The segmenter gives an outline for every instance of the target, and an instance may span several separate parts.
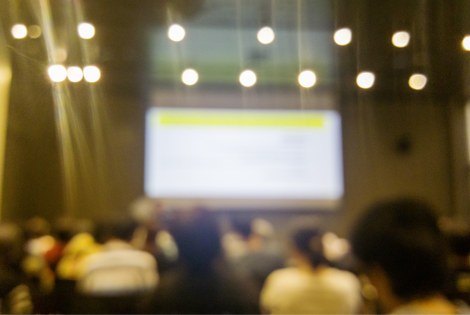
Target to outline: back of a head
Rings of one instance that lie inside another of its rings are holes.
[[[308,259],[311,265],[315,268],[319,266],[328,263],[324,255],[324,250],[322,240],[323,234],[324,234],[322,230],[315,226],[310,226],[306,225],[296,227],[292,232],[291,238],[293,245],[297,251]]]
[[[436,293],[442,292],[445,286],[447,271],[446,251],[445,242],[437,224],[437,219],[431,207],[423,202],[413,199],[397,199],[379,203],[371,207],[357,223],[351,237],[353,251],[359,260],[364,264],[366,269],[372,266],[378,266],[383,269],[390,279],[393,293],[400,298],[406,300],[429,296]]]
[[[112,223],[111,230],[111,232],[112,236],[121,240],[130,241],[132,240],[136,227],[136,223],[128,218],[120,218]]]
[[[15,266],[19,264],[23,255],[24,240],[23,233],[20,227],[14,223],[0,222],[0,261],[3,268],[7,265],[8,266]]]
[[[452,255],[462,258],[465,261],[470,254],[470,225],[466,222],[459,221],[455,220],[456,221],[440,221],[440,225],[447,240],[449,245],[450,250]]]
[[[231,223],[231,225],[234,231],[243,237],[243,239],[247,239],[252,235],[253,231],[252,224],[252,219],[240,218],[238,219],[234,219]]]
[[[27,239],[32,239],[46,235],[48,235],[50,232],[51,227],[49,222],[44,218],[38,216],[34,216],[26,221],[24,225],[24,229],[25,233]]]
[[[117,239],[123,241],[128,242],[132,240],[136,228],[136,224],[129,216],[125,215],[119,215],[119,214],[113,217],[106,217],[102,218],[97,222],[97,226],[95,231],[96,237],[99,242],[105,242],[113,239]]]
[[[169,230],[177,245],[180,258],[191,269],[195,271],[206,271],[210,269],[213,263],[221,254],[221,248],[219,228],[215,218],[210,211],[202,209],[196,209],[176,216],[169,225]]]

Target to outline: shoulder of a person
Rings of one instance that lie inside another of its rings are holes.
[[[328,268],[325,273],[330,278],[336,282],[343,284],[341,285],[346,285],[346,284],[351,287],[360,287],[360,281],[358,277],[353,273],[349,271],[340,269],[332,268]]]
[[[354,274],[354,273],[347,270],[337,268],[329,267],[327,270],[327,272],[337,276],[340,277],[355,279],[359,278]]]
[[[278,269],[270,273],[267,279],[267,281],[276,281],[280,279],[281,279],[297,277],[300,273],[298,269],[294,267],[288,267],[286,268]]]

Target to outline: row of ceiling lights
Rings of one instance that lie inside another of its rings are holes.
[[[100,80],[101,76],[101,71],[97,66],[91,65],[83,67],[83,69],[77,66],[73,66],[65,67],[64,65],[56,64],[48,67],[48,74],[49,78],[52,82],[59,83],[64,81],[67,79],[71,82],[75,83],[84,80],[90,83],[94,83]]]
[[[37,38],[41,36],[42,32],[40,27],[36,25],[27,26],[23,24],[15,24],[11,29],[12,36],[16,39],[21,39],[25,38],[29,35],[30,38]],[[340,46],[348,46],[352,41],[352,31],[348,28],[342,28],[334,31],[333,39],[336,44]],[[408,46],[412,35],[407,31],[402,30],[395,32],[392,36],[391,41],[393,45],[398,48],[403,48]],[[270,26],[264,26],[257,31],[257,40],[262,44],[267,45],[272,43],[275,39],[275,32]],[[185,28],[179,24],[173,24],[168,27],[167,35],[169,39],[175,42],[180,42],[185,38],[186,34]],[[78,24],[77,29],[78,35],[83,39],[90,39],[94,37],[96,32],[93,23],[83,22]],[[463,37],[461,42],[462,48],[467,51],[470,51],[470,34]]]
[[[356,83],[359,88],[364,89],[369,89],[374,86],[376,78],[374,72],[364,71],[358,74],[356,78]],[[317,83],[317,77],[314,71],[310,70],[305,70],[300,72],[297,79],[299,85],[304,88],[311,88]],[[408,82],[409,87],[414,90],[423,90],[427,84],[428,79],[427,79],[426,75],[419,73],[414,73],[409,77]],[[242,86],[247,87],[253,87],[257,82],[257,74],[252,70],[247,69],[241,72],[239,76],[239,81]],[[191,86],[196,84],[199,80],[199,73],[194,69],[188,68],[181,73],[181,81],[186,85]]]
[[[71,66],[67,67],[57,64],[49,66],[48,70],[48,74],[51,81],[57,83],[63,82],[67,79],[71,82],[79,82],[83,79],[88,82],[94,83],[100,80],[101,76],[101,72],[99,68],[93,65],[84,67],[83,69],[77,66]],[[297,80],[300,86],[304,88],[311,88],[317,83],[317,77],[314,71],[310,70],[304,70],[298,74]],[[375,74],[371,72],[365,71],[358,74],[356,78],[356,82],[357,86],[363,89],[371,89],[375,83]],[[254,86],[257,82],[257,74],[252,70],[247,69],[241,72],[239,76],[239,81],[241,85],[248,88]],[[419,73],[415,73],[410,76],[408,81],[409,87],[415,90],[423,90],[427,83],[427,77]],[[199,73],[190,67],[182,72],[181,76],[181,80],[185,85],[192,86],[196,84],[199,80]]]
[[[334,42],[339,46],[348,46],[352,41],[353,35],[351,29],[345,27],[339,29],[334,32],[333,37]],[[391,38],[392,45],[398,48],[403,48],[408,46],[410,42],[411,36],[409,32],[404,30],[401,30],[394,33]],[[270,26],[264,26],[257,31],[257,40],[262,44],[267,45],[273,43],[275,39],[275,32]],[[186,36],[186,31],[184,27],[178,24],[173,24],[168,27],[167,37],[174,42],[181,42]],[[467,51],[470,51],[470,35],[465,35],[461,42],[462,48]]]
[[[87,82],[97,82],[101,75],[99,68],[95,66],[88,66],[82,69],[76,66],[66,68],[61,65],[54,65],[49,67],[48,73],[52,82],[62,82],[67,78],[72,82],[80,82],[84,77]],[[12,37],[19,39],[24,38],[29,34],[31,38],[38,38],[41,34],[41,30],[39,26],[35,25],[28,27],[22,24],[17,24],[12,27]],[[335,32],[333,38],[336,44],[344,47],[352,42],[352,31],[348,28],[341,28]],[[298,76],[298,81],[299,85],[305,88],[310,88],[314,86],[317,80],[316,75],[312,70],[304,70]],[[371,72],[366,71],[358,74],[356,80],[357,85],[361,88],[368,89],[374,85],[375,81],[375,75]],[[172,24],[168,29],[168,36],[170,40],[177,42],[181,41],[185,38],[186,30],[180,24]],[[405,31],[398,31],[392,35],[392,43],[395,47],[402,48],[408,46],[410,39],[410,34]],[[427,78],[424,74],[415,73],[410,76],[408,83],[410,87],[415,90],[421,90],[427,85]],[[261,27],[257,34],[257,38],[259,42],[266,45],[272,43],[275,38],[275,34],[271,27]],[[242,86],[248,87],[255,86],[257,79],[256,73],[251,70],[244,70],[239,76],[239,81]],[[93,38],[95,34],[95,27],[90,23],[80,23],[77,27],[77,31],[80,38],[87,39]],[[199,75],[197,71],[193,69],[187,69],[181,74],[181,79],[183,83],[190,86],[196,84],[199,79]],[[470,50],[470,36],[465,36],[462,42],[462,47],[466,50]]]
[[[13,38],[18,39],[24,39],[28,36],[33,39],[39,38],[42,34],[41,27],[37,25],[33,25],[27,26],[23,24],[14,24],[11,29],[11,34]],[[96,32],[94,25],[90,23],[85,22],[78,24],[77,28],[77,32],[80,38],[85,39],[90,39],[94,37]]]

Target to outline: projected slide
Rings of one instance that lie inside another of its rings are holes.
[[[341,150],[341,127],[339,115],[334,111],[286,111],[186,109],[153,108],[148,111],[146,119],[145,188],[147,196],[158,198],[184,198],[264,200],[302,200],[309,201],[330,200],[334,201],[342,198],[343,188],[342,155]]]

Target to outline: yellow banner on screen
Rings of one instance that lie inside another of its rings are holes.
[[[158,124],[164,126],[216,126],[255,127],[292,127],[315,128],[323,128],[325,123],[325,119],[321,114],[305,113],[293,114],[249,112],[251,113],[216,112],[160,112],[159,117]]]

